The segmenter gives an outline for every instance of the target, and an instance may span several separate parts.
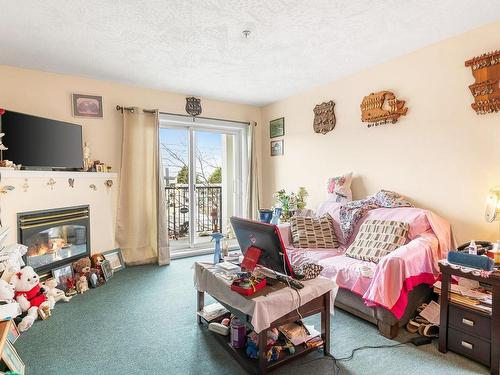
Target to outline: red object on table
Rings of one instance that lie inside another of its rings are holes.
[[[247,249],[244,258],[241,264],[241,268],[249,271],[253,271],[255,268],[262,253],[262,250],[256,247],[252,246]]]
[[[5,109],[0,108],[0,116],[4,114],[5,114]]]
[[[248,296],[253,294],[255,293],[266,286],[266,280],[264,277],[259,283],[255,284],[253,288],[243,288],[236,284],[235,285],[236,279],[231,286],[231,290],[232,290],[240,294]]]

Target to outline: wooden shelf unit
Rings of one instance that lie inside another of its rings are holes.
[[[439,346],[440,352],[446,353],[449,349],[490,367],[492,375],[500,375],[500,271],[494,271],[487,277],[481,277],[445,264],[439,263],[442,275],[440,323]],[[491,314],[460,304],[450,301],[450,285],[452,275],[477,281],[492,288],[492,310]]]

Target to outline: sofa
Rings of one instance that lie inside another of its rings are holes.
[[[291,262],[294,267],[307,263],[313,263],[323,265],[322,276],[333,279],[339,286],[335,306],[377,325],[380,332],[383,336],[390,338],[397,336],[400,327],[406,324],[413,315],[420,304],[429,300],[432,292],[432,286],[439,276],[438,260],[445,258],[453,244],[450,226],[446,221],[430,211],[413,207],[379,208],[370,210],[359,220],[349,238],[344,239],[340,225],[339,213],[341,204],[334,201],[328,201],[321,204],[315,215],[319,217],[328,213],[333,219],[333,227],[340,244],[338,248],[326,249],[298,248],[294,247],[289,223],[279,225],[282,238]],[[409,223],[406,243],[381,259],[378,264],[351,258],[344,254],[354,240],[363,221],[376,220],[391,220]]]

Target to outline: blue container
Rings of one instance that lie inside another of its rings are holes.
[[[273,216],[273,211],[269,209],[259,209],[259,218],[261,222],[266,223],[270,223]]]
[[[272,217],[271,224],[278,225],[280,221],[280,218],[282,213],[282,209],[281,207],[277,207],[274,209],[274,213]]]

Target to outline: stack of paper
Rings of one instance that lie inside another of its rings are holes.
[[[320,336],[320,332],[315,329],[313,325],[304,325],[296,323],[290,323],[279,327],[279,331],[283,333],[285,336],[294,346],[306,343]],[[322,345],[322,341],[321,344],[313,346],[318,346]]]
[[[477,288],[470,288],[470,285],[461,283],[463,284],[450,284],[449,298],[454,303],[462,305],[473,309],[491,314],[492,310],[492,294],[479,287]],[[434,285],[434,292],[440,295],[442,286],[440,281],[437,281]]]
[[[213,303],[213,304],[205,306],[202,310],[197,313],[200,316],[209,322],[217,318],[221,317],[229,312],[222,304],[218,303]]]

